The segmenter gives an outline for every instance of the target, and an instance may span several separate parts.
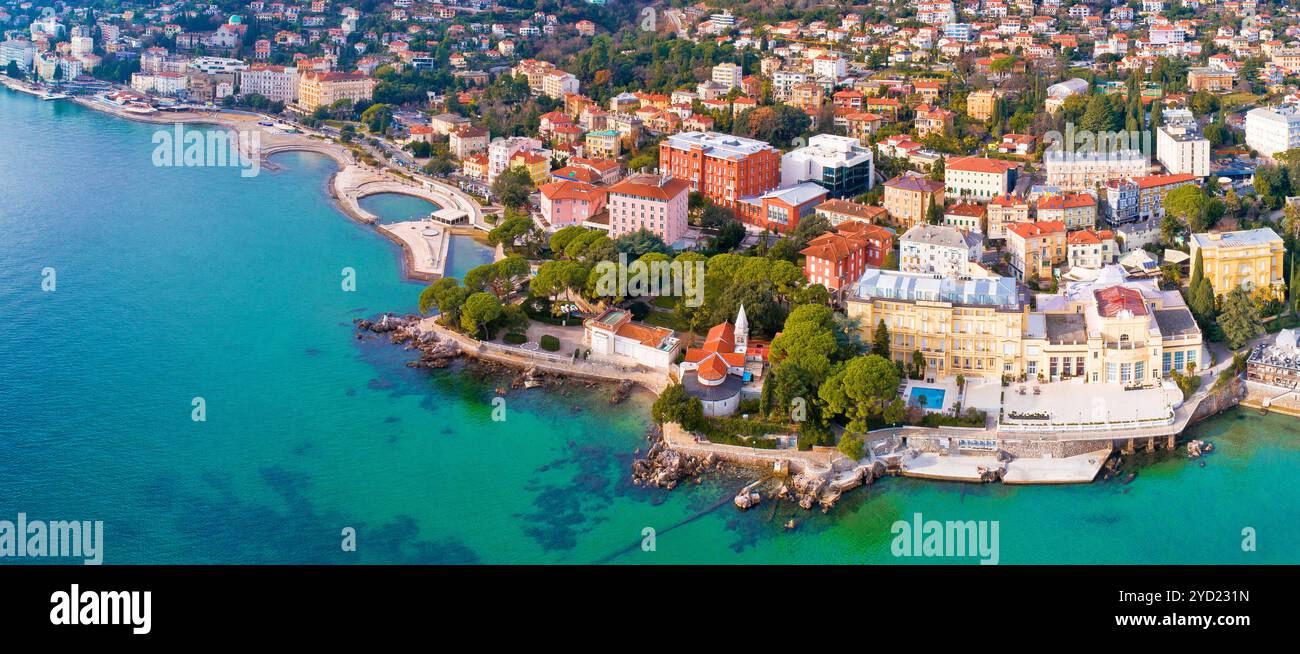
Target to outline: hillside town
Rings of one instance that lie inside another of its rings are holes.
[[[370,168],[454,187],[483,206],[483,225],[464,225],[465,213],[431,214],[428,223],[479,229],[498,261],[430,284],[419,303],[439,335],[492,345],[563,372],[639,381],[656,392],[655,421],[681,428],[684,452],[710,444],[800,455],[895,465],[922,477],[1043,483],[1092,480],[1113,450],[1173,448],[1182,429],[1228,400],[1298,416],[1300,273],[1294,262],[1300,228],[1300,20],[1287,3],[1249,0],[815,2],[562,0],[99,2],[90,5],[0,0],[0,73],[48,99],[76,97],[157,117],[178,111],[251,112],[349,148]],[[608,265],[662,272],[663,285],[601,292]],[[1006,462],[1045,456],[1090,463],[1050,469]]]

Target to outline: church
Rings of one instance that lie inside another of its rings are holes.
[[[730,415],[737,410],[743,388],[752,376],[746,369],[749,347],[749,327],[743,304],[739,309],[734,325],[730,322],[724,322],[711,328],[702,347],[688,349],[679,367],[681,382],[688,394],[699,399],[703,406],[703,414],[707,417]]]

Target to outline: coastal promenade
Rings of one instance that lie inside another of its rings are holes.
[[[421,319],[418,328],[421,333],[434,333],[439,337],[455,341],[467,356],[493,361],[516,368],[527,369],[535,368],[540,371],[601,381],[614,382],[630,381],[656,394],[660,394],[669,382],[667,374],[637,366],[627,366],[595,360],[575,359],[571,356],[496,343],[480,341],[437,324],[435,316]]]

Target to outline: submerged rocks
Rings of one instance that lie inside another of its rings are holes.
[[[634,383],[630,380],[624,380],[619,382],[610,399],[610,405],[617,405],[626,399],[631,393]]]

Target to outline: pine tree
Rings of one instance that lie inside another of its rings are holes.
[[[1218,322],[1223,332],[1229,347],[1235,350],[1241,348],[1264,331],[1258,309],[1242,287],[1237,287],[1225,296],[1223,304],[1223,309],[1218,317]]]

